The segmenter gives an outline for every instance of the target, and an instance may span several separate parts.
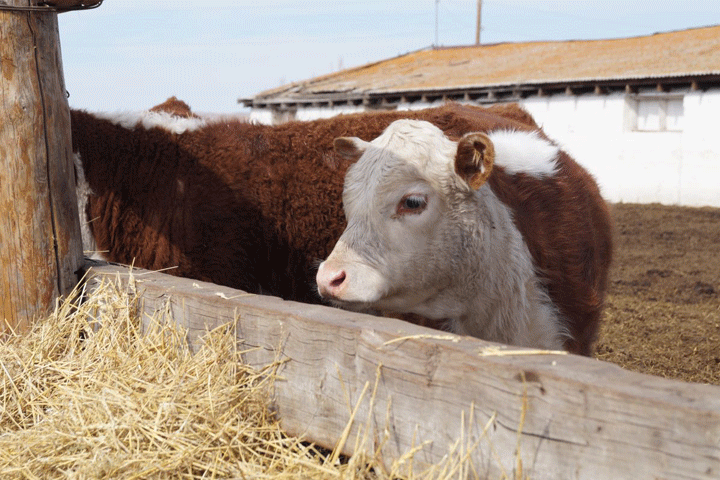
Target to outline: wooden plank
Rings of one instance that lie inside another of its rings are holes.
[[[78,284],[77,272],[84,264],[71,153],[70,119],[64,84],[56,12],[23,12],[0,10],[0,150],[0,277],[0,333],[5,320],[10,327],[21,329],[52,307],[57,296],[67,294]],[[0,0],[3,5],[28,6],[28,1]]]
[[[359,427],[369,426],[369,443],[359,448],[380,450],[387,464],[413,446],[426,442],[415,458],[418,462],[438,462],[460,439],[463,451],[472,450],[471,458],[480,477],[529,475],[532,479],[720,478],[720,387],[685,383],[629,372],[608,363],[573,355],[535,354],[530,350],[503,347],[476,339],[451,335],[394,320],[249,294],[212,284],[135,270],[131,280],[127,268],[99,265],[92,267],[91,287],[105,277],[120,278],[141,292],[143,310],[150,314],[158,309],[169,308],[176,322],[186,327],[191,344],[197,346],[204,331],[237,319],[238,339],[244,347],[254,348],[245,355],[246,362],[259,367],[271,363],[278,355],[285,360],[275,385],[273,406],[287,432],[332,448],[337,442],[357,404],[356,421],[344,451],[351,454],[356,448],[354,439]]]

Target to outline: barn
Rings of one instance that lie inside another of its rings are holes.
[[[280,123],[290,120],[308,120],[355,112],[414,109],[437,105],[449,101],[477,104],[517,102],[532,114],[548,135],[557,141],[598,179],[605,197],[610,201],[695,206],[720,206],[720,168],[720,137],[716,136],[713,119],[720,102],[720,25],[660,33],[648,36],[602,40],[507,43],[424,49],[393,58],[276,88],[238,101],[251,109],[251,120],[262,123]]]
[[[510,347],[384,318],[259,295],[204,281],[83,259],[75,191],[77,170],[71,145],[81,139],[82,117],[68,108],[58,37],[57,11],[100,5],[82,0],[66,0],[30,5],[24,0],[0,0],[0,24],[3,103],[0,107],[0,269],[0,360],[2,381],[0,419],[0,478],[209,478],[267,477],[330,478],[513,478],[517,479],[692,478],[717,479],[720,466],[720,396],[717,385],[679,382],[629,371],[607,363],[555,350]],[[153,140],[182,134],[134,123],[126,128],[102,119],[104,128],[85,128],[85,134],[104,147],[100,162],[129,155],[138,181],[118,185],[117,176],[89,173],[119,191],[152,191],[156,200],[192,189],[181,177],[138,167],[137,155],[162,150]],[[658,254],[665,270],[646,270],[657,278],[687,277],[696,295],[714,296],[718,270],[694,238],[683,250],[699,252],[707,278],[699,268],[683,274],[677,266],[689,267],[687,259]],[[289,135],[292,124],[279,126],[287,142],[252,142],[262,150],[297,151],[316,145],[308,134]],[[137,223],[157,234],[168,216],[158,211],[150,221]],[[713,349],[708,371],[718,367],[715,330],[703,336]],[[177,145],[168,148],[177,165],[193,155]],[[717,209],[702,209],[715,240]],[[218,182],[205,198],[216,199],[226,194],[228,183]],[[171,101],[159,110],[192,116],[183,106]],[[528,120],[512,104],[488,108],[515,112],[509,119]],[[214,261],[232,269],[231,257],[215,250]],[[228,121],[215,129],[235,129],[234,139],[248,139]],[[152,139],[147,150],[127,132]],[[716,329],[716,307],[702,319]],[[113,148],[114,137],[131,137],[125,145]],[[437,110],[475,110],[463,105],[451,105]],[[298,461],[286,460],[288,450],[299,453]],[[351,122],[357,117],[341,117],[329,123]],[[666,229],[660,239],[679,239]],[[366,116],[402,116],[402,111]],[[704,346],[693,339],[693,355]],[[683,341],[683,332],[671,330],[676,340]],[[216,223],[210,233],[223,240]],[[249,129],[266,130],[263,125],[243,125]],[[47,319],[37,317],[55,305]],[[236,209],[217,210],[237,217]],[[166,183],[175,191],[153,188]]]

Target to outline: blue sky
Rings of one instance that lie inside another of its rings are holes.
[[[147,109],[173,95],[185,100],[197,112],[233,113],[243,110],[236,100],[287,83],[400,55],[436,44],[436,7],[438,12],[437,44],[444,46],[474,44],[477,0],[416,0],[412,1],[370,0],[327,0],[305,1],[283,0],[204,0],[200,1],[166,0],[106,0],[98,9],[60,14],[59,21],[64,73],[71,107],[105,111]],[[720,24],[720,0],[482,0],[482,43],[552,40],[615,38]]]

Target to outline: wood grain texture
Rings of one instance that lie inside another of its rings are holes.
[[[4,319],[12,328],[23,328],[54,305],[56,296],[69,293],[78,281],[76,272],[83,264],[82,249],[71,153],[70,120],[63,77],[57,21],[57,14],[48,12],[35,13],[1,10],[0,15],[0,171],[0,299],[0,325]],[[0,0],[6,5],[29,5],[27,1]]]
[[[416,457],[417,462],[437,462],[460,440],[464,449],[476,445],[471,456],[480,476],[516,475],[521,469],[533,479],[712,478],[720,477],[720,388],[680,382],[629,372],[607,363],[574,355],[534,354],[527,350],[503,347],[476,339],[446,334],[393,319],[382,318],[255,295],[212,284],[135,270],[131,277],[123,267],[99,264],[92,268],[91,287],[104,278],[120,278],[141,293],[142,309],[149,314],[161,308],[169,308],[175,321],[187,328],[190,344],[198,346],[204,331],[223,324],[237,322],[238,338],[249,364],[261,367],[280,357],[285,360],[275,385],[273,406],[287,432],[331,448],[336,444],[357,404],[356,421],[344,451],[352,454],[358,429],[368,427],[370,442],[363,448],[374,449],[380,444],[386,464],[414,446],[427,442]],[[500,356],[495,353],[510,350],[517,354]]]

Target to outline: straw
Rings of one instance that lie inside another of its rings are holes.
[[[168,308],[141,322],[138,297],[120,286],[121,282],[107,279],[91,294],[81,289],[70,296],[86,299],[80,306],[70,301],[60,302],[52,315],[36,324],[29,333],[10,334],[0,348],[0,479],[111,478],[115,479],[218,478],[345,478],[368,479],[399,478],[456,478],[458,474],[478,476],[471,458],[481,439],[464,438],[439,464],[413,470],[413,455],[422,449],[421,445],[397,459],[387,472],[382,465],[380,451],[389,434],[375,438],[368,420],[355,441],[357,453],[348,459],[340,456],[340,447],[349,441],[350,424],[341,435],[336,451],[327,451],[285,434],[270,409],[272,387],[280,361],[258,370],[244,364],[233,323],[208,332],[197,352],[190,351],[184,330],[171,321]],[[360,403],[369,391],[369,383],[353,409],[353,423]],[[377,387],[377,380],[369,399],[372,408]]]

